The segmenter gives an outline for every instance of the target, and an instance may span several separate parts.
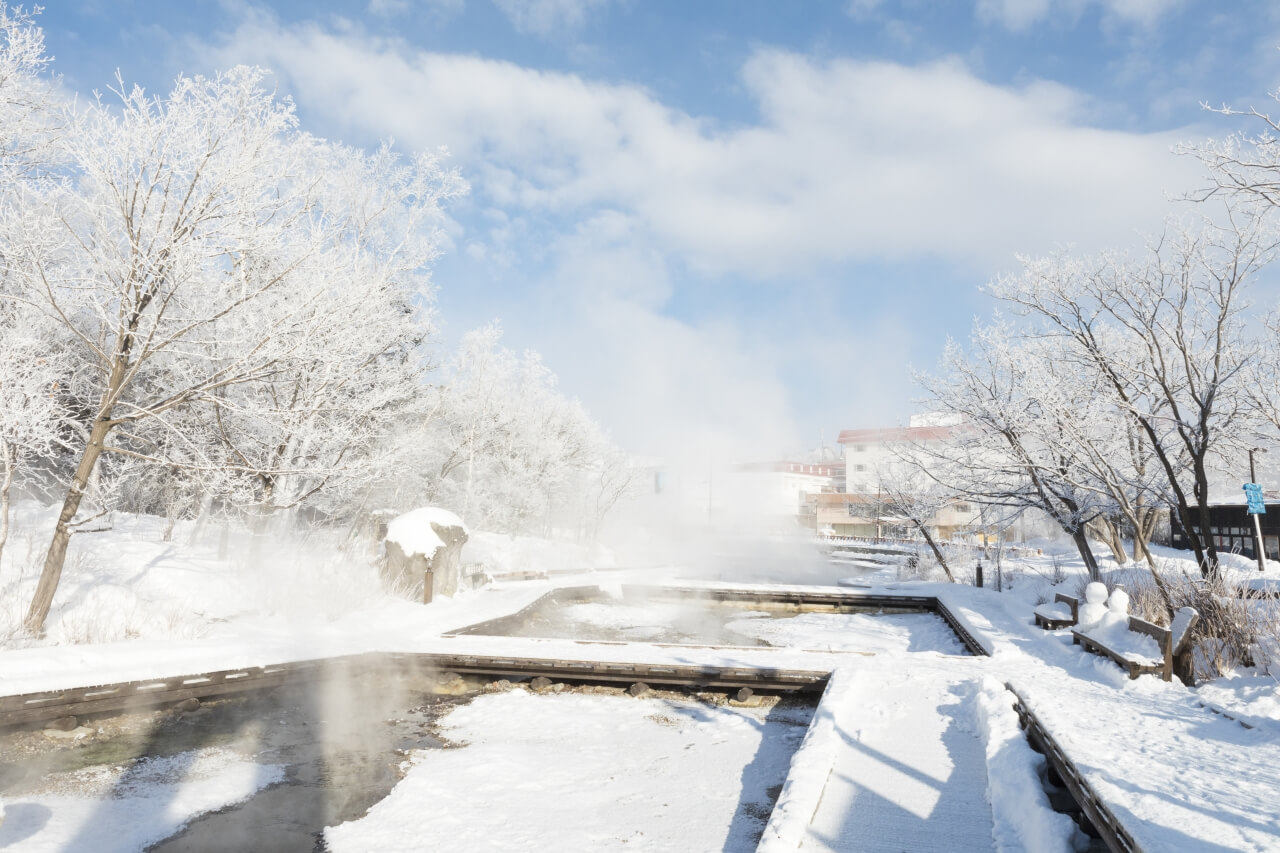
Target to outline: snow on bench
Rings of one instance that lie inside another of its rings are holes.
[[[1176,669],[1180,677],[1189,677],[1190,669],[1185,658],[1189,651],[1188,644],[1191,629],[1200,617],[1195,608],[1183,607],[1175,613],[1172,629],[1162,627],[1133,615],[1126,620],[1105,619],[1099,625],[1083,630],[1072,630],[1073,644],[1082,645],[1084,649],[1110,658],[1127,671],[1131,680],[1143,673],[1159,674],[1165,681],[1171,681]]]
[[[1036,624],[1046,630],[1053,630],[1077,624],[1079,601],[1077,597],[1062,593],[1057,593],[1053,602],[1039,605],[1033,611]]]

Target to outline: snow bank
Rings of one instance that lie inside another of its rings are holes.
[[[483,563],[486,571],[492,574],[522,571],[538,571],[545,572],[562,570],[614,568],[617,561],[608,549],[598,545],[592,546],[560,540],[508,535],[477,530],[470,535],[467,547],[467,562]]]
[[[785,783],[757,848],[757,853],[785,853],[799,849],[808,832],[811,821],[818,808],[841,741],[836,722],[836,709],[855,700],[852,670],[840,668],[833,672],[803,741],[792,759]]]
[[[429,557],[446,544],[435,532],[432,524],[442,527],[460,527],[466,532],[465,526],[460,518],[450,511],[435,507],[423,507],[398,516],[388,524],[386,540],[398,544],[407,556],[420,555]]]
[[[1038,775],[1038,768],[1045,760],[1032,750],[1019,726],[1018,717],[1012,706],[1013,697],[997,679],[988,677],[982,680],[974,708],[975,722],[985,746],[987,763],[987,799],[992,808],[993,834],[997,851],[1037,851],[1041,853],[1071,853],[1076,829],[1070,817],[1053,811]]]

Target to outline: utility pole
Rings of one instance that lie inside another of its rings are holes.
[[[1260,525],[1260,513],[1250,512],[1253,518],[1255,530],[1255,551],[1260,572],[1265,572],[1265,562],[1264,545]],[[1264,448],[1252,448],[1248,451],[1250,470],[1250,483],[1257,485],[1254,457],[1255,452],[1266,453]]]

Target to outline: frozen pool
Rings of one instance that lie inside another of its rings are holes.
[[[861,612],[803,612],[802,608],[765,609],[749,603],[696,599],[676,601],[615,598],[602,591],[572,590],[551,594],[519,614],[471,626],[456,633],[621,642],[646,642],[703,645],[767,646],[839,651],[889,652],[935,652],[963,655],[968,652],[946,622],[934,613],[872,610]]]

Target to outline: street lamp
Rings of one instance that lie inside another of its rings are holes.
[[[1253,517],[1255,532],[1255,547],[1259,571],[1265,572],[1265,556],[1259,514],[1254,513]],[[1254,460],[1254,453],[1266,453],[1267,449],[1254,447],[1248,450],[1250,470],[1250,482],[1257,485],[1257,481]]]

